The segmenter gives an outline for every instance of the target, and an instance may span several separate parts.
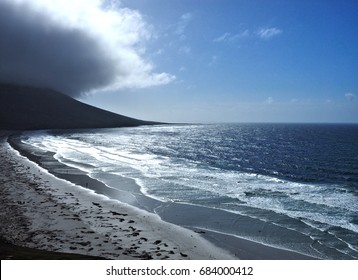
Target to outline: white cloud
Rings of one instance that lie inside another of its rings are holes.
[[[249,36],[250,36],[250,31],[247,29],[243,31],[232,36],[231,40],[233,40],[245,38]]]
[[[346,93],[345,96],[347,100],[352,101],[355,99],[355,95],[352,93]]]
[[[234,42],[241,39],[251,37],[258,38],[266,40],[270,39],[283,33],[284,32],[280,29],[273,27],[271,28],[262,28],[257,31],[258,32],[253,32],[248,29],[246,29],[241,32],[233,34],[229,32],[226,32],[219,36],[213,39],[213,42],[218,43],[225,43]]]
[[[225,33],[218,37],[213,39],[213,42],[219,43],[226,42],[232,42],[237,40],[240,39],[250,36],[250,33],[247,29],[239,33],[234,34],[228,33],[230,32],[225,32]]]
[[[218,37],[213,40],[215,42],[219,42],[217,43],[221,42],[224,42],[228,40],[231,36],[232,35],[228,32],[227,32],[222,35]]]
[[[16,29],[18,35],[21,40],[27,40],[26,44],[33,47],[33,53],[27,53],[26,56],[8,58],[29,70],[23,75],[27,80],[33,68],[34,75],[33,80],[39,79],[41,75],[46,76],[47,81],[37,81],[35,83],[58,87],[54,89],[72,91],[71,95],[76,96],[84,92],[105,89],[143,88],[170,83],[176,77],[167,73],[156,73],[154,64],[145,58],[146,44],[153,36],[153,27],[146,23],[139,12],[121,6],[120,2],[97,0],[0,0],[3,11],[2,15],[4,23],[17,24]],[[56,77],[50,77],[50,72],[62,75],[63,79],[62,84],[67,84],[67,88],[61,86],[59,82],[56,86]],[[49,53],[48,48],[50,44],[57,46],[52,55],[45,57],[42,53]],[[66,69],[70,69],[84,79],[75,81],[74,73],[66,74]],[[29,34],[25,35],[25,30],[33,32],[37,37],[33,37]],[[97,71],[102,71],[102,80],[98,79]],[[55,52],[66,49],[66,53],[61,55]],[[5,14],[5,8],[9,11],[16,11],[9,15]],[[189,15],[183,15],[183,22],[188,20]],[[14,42],[9,41],[10,45],[16,43],[17,38],[14,38]],[[6,75],[10,77],[12,73],[7,71]],[[18,69],[19,75],[25,70]],[[82,65],[93,65],[94,67],[85,67]],[[40,60],[41,64],[36,65],[36,61]],[[13,65],[9,64],[9,71]],[[21,61],[14,61],[21,58]],[[29,52],[30,48],[25,51]]]
[[[181,39],[185,39],[185,31],[191,20],[192,20],[193,16],[191,13],[186,13],[181,16],[179,21],[176,27],[175,33],[180,36]]]
[[[257,33],[258,36],[262,39],[271,39],[271,38],[279,35],[282,34],[283,31],[277,28],[273,27],[271,28],[261,28]]]

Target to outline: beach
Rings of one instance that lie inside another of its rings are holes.
[[[196,219],[190,213],[194,212],[202,219],[211,222],[209,209],[173,204],[167,207],[166,213],[162,211],[160,216],[144,209],[125,202],[135,199],[141,207],[145,201],[148,209],[156,206],[141,195],[124,195],[118,200],[99,193],[102,183],[80,173],[76,174],[76,169],[70,168],[64,172],[60,163],[53,159],[46,161],[42,158],[43,163],[53,168],[50,173],[12,148],[7,141],[7,133],[2,133],[0,151],[2,170],[0,177],[1,215],[0,219],[2,226],[0,233],[2,244],[8,243],[19,246],[53,252],[72,254],[74,260],[91,257],[109,259],[199,259],[203,260],[216,259],[313,259],[311,257],[291,251],[265,245],[245,239],[209,230],[196,225]],[[243,219],[241,227],[255,229],[255,225]],[[213,215],[220,220],[228,220],[231,216],[222,212],[223,217]],[[66,180],[52,174],[61,169]],[[51,258],[71,258],[71,255],[58,255]],[[49,258],[49,256],[40,253],[40,257]],[[96,191],[89,189],[90,183]],[[186,228],[178,225],[187,224]],[[180,220],[186,219],[185,224]]]
[[[2,165],[2,171],[0,176],[1,212],[0,220],[2,225],[0,235],[2,239],[15,245],[56,252],[72,253],[92,256],[109,259],[233,259],[232,255],[206,241],[197,233],[162,221],[155,215],[93,193],[78,186],[74,188],[72,184],[66,181],[56,178],[21,156],[9,146],[4,135],[1,138],[0,154]]]

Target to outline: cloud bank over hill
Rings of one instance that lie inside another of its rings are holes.
[[[78,97],[85,93],[100,90],[143,88],[170,83],[175,77],[167,73],[156,73],[152,62],[145,59],[145,45],[152,36],[152,27],[146,23],[139,12],[121,6],[118,1],[86,0],[0,0],[0,83],[11,83],[41,87],[46,87],[61,91],[73,97]]]

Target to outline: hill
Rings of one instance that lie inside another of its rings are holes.
[[[27,130],[50,129],[66,129],[89,128],[126,127],[150,124],[155,123],[134,119],[94,107],[78,101],[64,94],[48,89],[30,87],[5,84],[0,84],[0,129],[9,130]]]

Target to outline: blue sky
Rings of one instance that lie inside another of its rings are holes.
[[[59,76],[49,77],[47,83],[37,79],[42,75],[32,75],[38,84],[52,86],[56,89],[63,90],[87,103],[122,114],[148,120],[178,122],[358,122],[358,2],[351,0],[173,0],[64,0],[60,1],[30,0],[1,0],[9,6],[16,6],[28,11],[32,19],[39,18],[38,24],[31,23],[36,39],[30,45],[39,52],[27,56],[25,62],[34,57],[41,61],[45,70],[54,67],[53,73],[62,73],[63,81],[61,85],[55,83]],[[58,46],[59,51],[69,48],[67,59],[56,55],[51,58],[47,51],[41,51],[41,42],[48,42],[51,38],[54,42],[51,46]],[[93,46],[75,40],[74,31],[96,40]],[[88,65],[94,65],[93,73],[83,74]],[[45,20],[51,23],[44,32],[41,22]],[[99,52],[103,57],[103,61],[98,61]],[[76,72],[80,74],[82,83],[77,78]],[[30,80],[28,71],[23,77]],[[102,90],[88,90],[96,86]],[[52,64],[45,64],[53,58]],[[48,36],[42,41],[41,36]],[[109,73],[107,80],[104,73]],[[47,56],[41,57],[44,52]]]
[[[154,29],[155,37],[147,46],[146,55],[161,70],[175,75],[176,79],[169,84],[157,87],[94,96],[86,99],[86,102],[121,113],[141,118],[163,121],[224,122],[358,122],[358,1],[297,1],[189,0],[131,0],[122,2],[124,6],[140,11],[146,21]]]

